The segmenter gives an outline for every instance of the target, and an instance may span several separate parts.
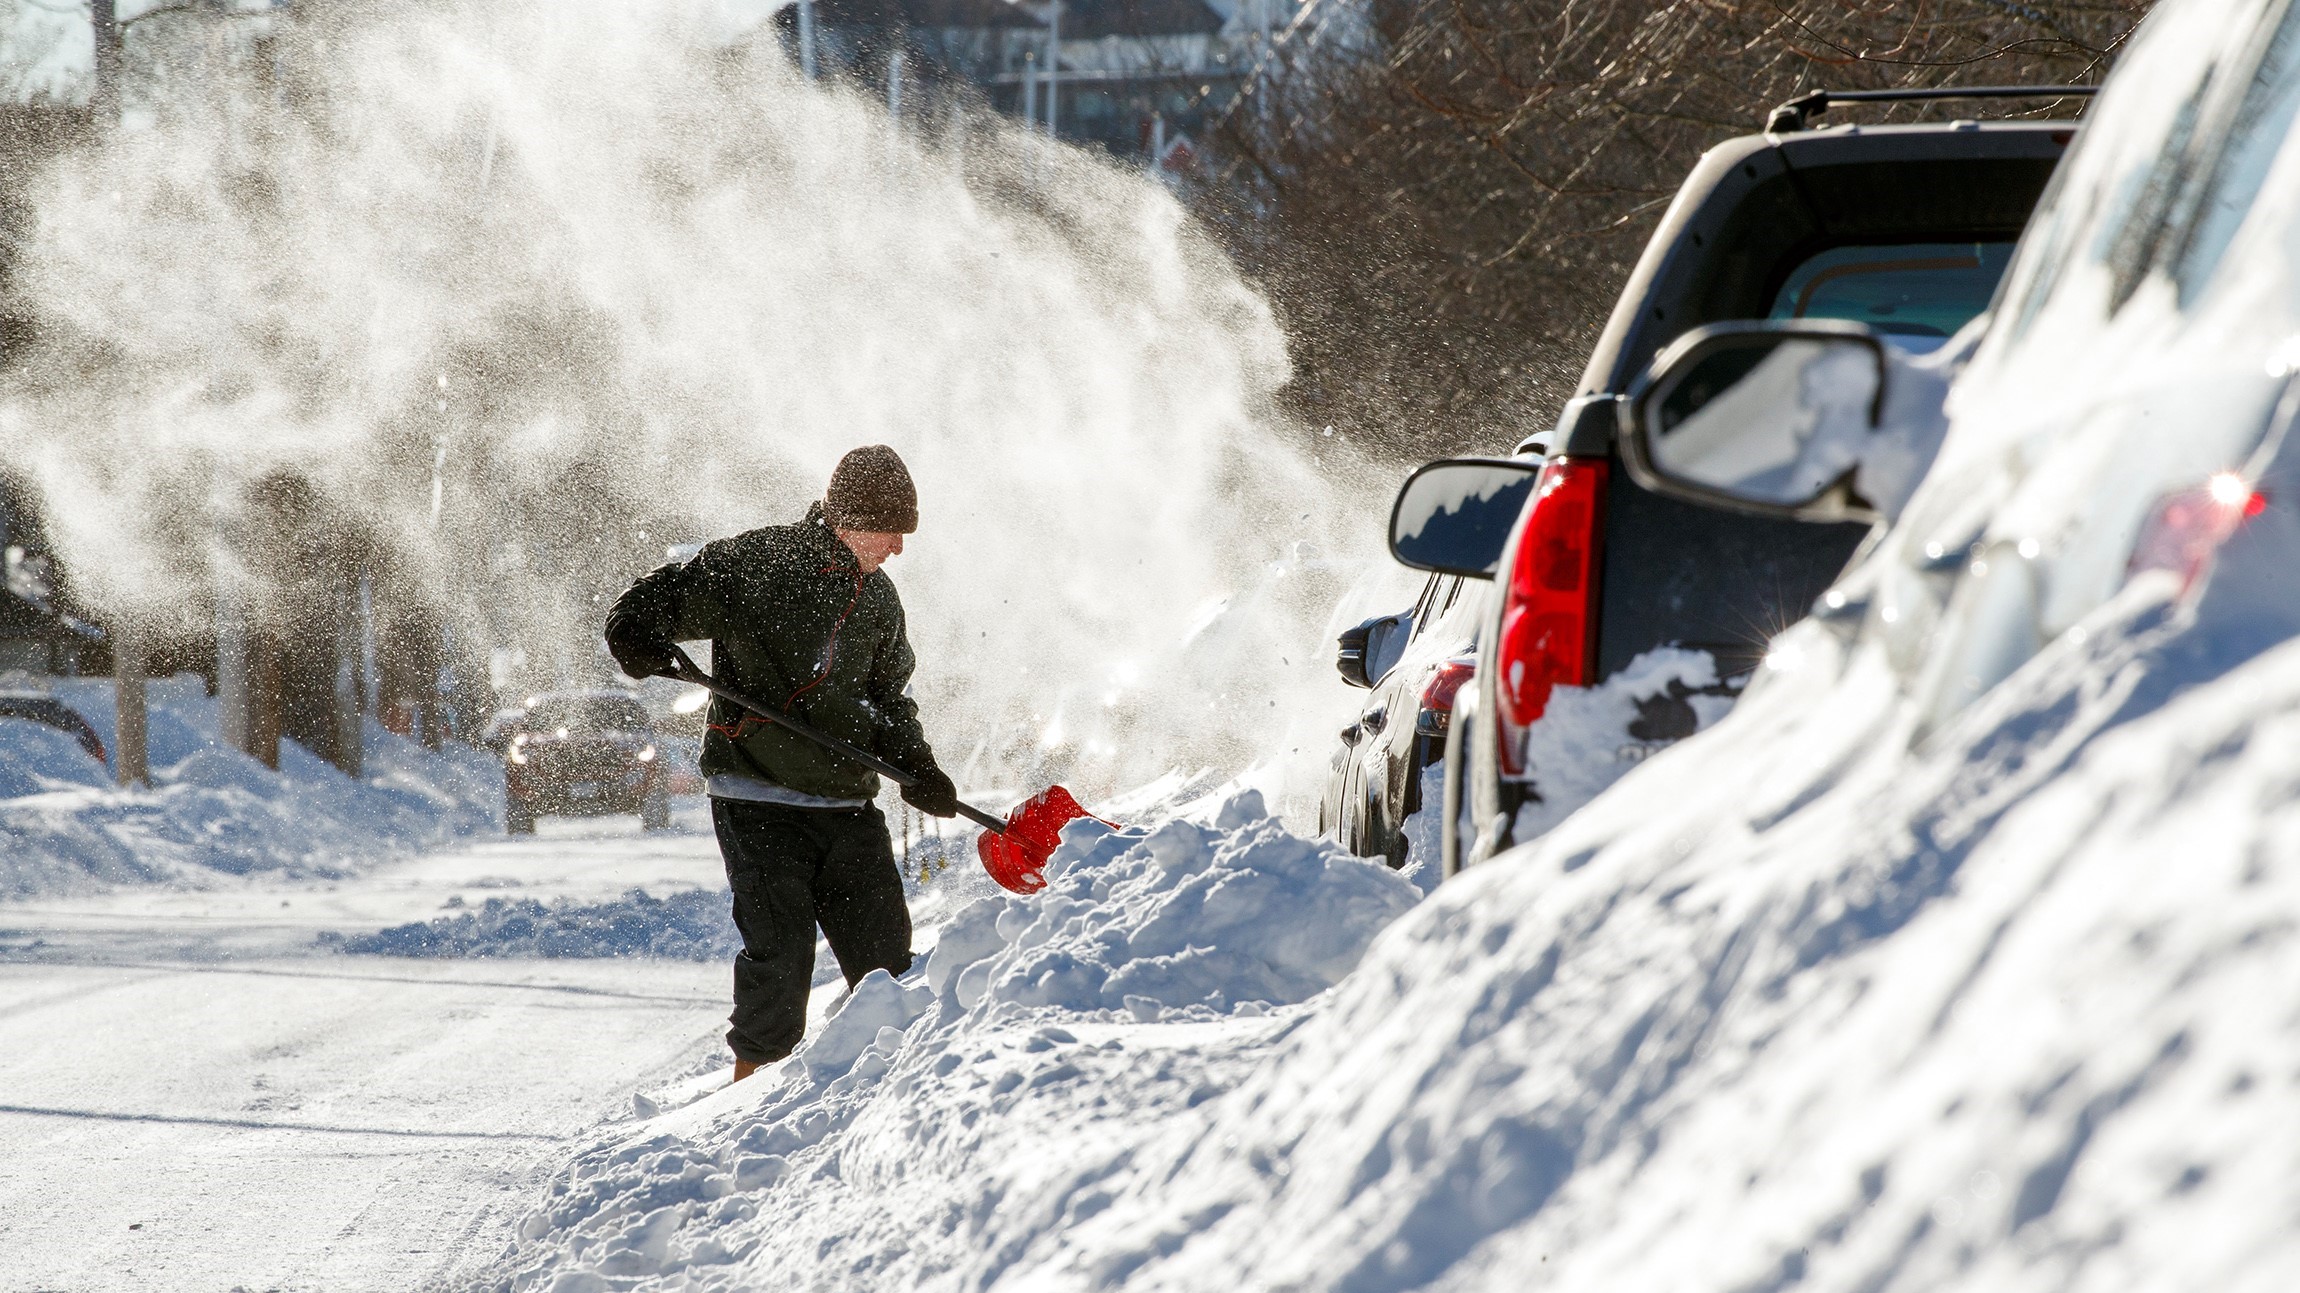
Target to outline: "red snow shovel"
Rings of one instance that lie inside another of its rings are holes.
[[[1058,844],[1060,831],[1070,821],[1091,816],[1066,789],[1056,784],[1021,805],[1004,821],[963,802],[957,802],[957,812],[985,829],[978,839],[978,854],[991,877],[1004,888],[1027,895],[1045,888],[1043,869]],[[676,645],[671,650],[675,669],[665,675],[700,687],[750,713],[860,763],[906,789],[917,781],[908,773],[843,740],[722,685],[702,670]]]

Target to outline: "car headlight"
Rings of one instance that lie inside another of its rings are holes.
[[[524,766],[527,762],[525,749],[528,739],[524,733],[514,737],[507,751],[508,758],[511,763]]]
[[[647,744],[637,752],[636,757],[640,762],[652,762],[656,757],[657,753],[655,745]]]

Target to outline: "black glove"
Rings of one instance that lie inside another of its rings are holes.
[[[931,766],[916,774],[914,784],[901,789],[901,794],[905,801],[927,815],[939,818],[949,818],[957,815],[958,796],[955,784],[939,767]]]
[[[658,675],[676,676],[677,667],[673,654],[673,644],[665,641],[643,640],[610,636],[608,642],[610,652],[627,675],[637,680]]]

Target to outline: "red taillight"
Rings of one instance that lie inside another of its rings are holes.
[[[1504,765],[1514,763],[1515,733],[1542,717],[1553,686],[1594,683],[1594,630],[1604,499],[1610,464],[1604,458],[1554,458],[1544,467],[1517,540],[1507,582],[1496,644],[1495,692],[1505,735]]]
[[[2204,485],[2165,496],[2135,542],[2127,576],[2147,570],[2165,570],[2175,574],[2187,590],[2209,566],[2220,545],[2247,520],[2262,513],[2269,500],[2235,472],[2222,472],[2211,477]]]
[[[1475,658],[1446,660],[1438,665],[1420,691],[1418,722],[1419,730],[1426,735],[1438,736],[1445,734],[1456,697],[1463,686],[1475,676]]]

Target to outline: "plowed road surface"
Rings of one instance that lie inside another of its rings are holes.
[[[540,837],[482,843],[331,883],[260,882],[215,893],[140,892],[0,905],[0,1291],[405,1290],[449,1284],[496,1253],[575,1131],[630,1113],[632,1093],[696,1072],[719,1048],[729,971],[724,964],[650,960],[415,960],[337,955],[314,942],[323,929],[357,933],[442,914],[453,897],[474,905],[491,895],[609,899],[628,889],[723,888],[723,872],[699,810],[685,810],[674,833],[641,836],[631,818],[598,823],[547,821]]]

